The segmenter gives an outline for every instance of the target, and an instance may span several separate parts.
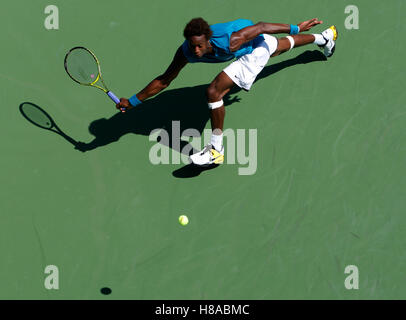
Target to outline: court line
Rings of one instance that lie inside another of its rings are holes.
[[[34,217],[34,216],[31,212],[32,220],[32,226],[33,226],[37,241],[39,245],[41,256],[42,264],[43,264],[41,269],[45,268],[46,264],[46,258],[45,253],[41,239],[37,228],[35,224]],[[45,290],[49,300],[51,297],[49,291],[50,290]]]

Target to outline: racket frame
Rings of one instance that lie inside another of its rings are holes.
[[[65,56],[64,61],[64,66],[65,70],[71,79],[78,83],[82,85],[95,87],[101,90],[107,94],[116,104],[120,102],[120,100],[115,95],[115,94],[108,89],[102,77],[100,63],[95,54],[89,49],[85,47],[81,46],[77,46],[70,49]],[[98,73],[96,78],[93,82],[89,83],[84,83],[79,81],[72,76],[69,71],[67,65],[67,60],[70,53],[77,49],[81,49],[85,50],[92,55],[97,65]],[[103,87],[95,84],[100,80],[102,82],[103,86]],[[125,111],[125,108],[122,108],[121,111]]]

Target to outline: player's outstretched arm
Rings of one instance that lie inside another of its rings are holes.
[[[181,45],[177,50],[173,59],[173,60],[165,72],[153,80],[143,89],[135,95],[138,100],[142,102],[144,100],[157,94],[161,91],[169,86],[171,82],[175,79],[181,70],[188,62],[186,58],[183,53]],[[134,106],[129,101],[130,99],[125,98],[121,98],[120,101],[115,107],[120,110],[121,108],[130,109]]]
[[[236,51],[245,43],[250,41],[254,39],[259,35],[264,33],[267,34],[291,33],[291,25],[289,24],[270,23],[262,22],[258,22],[257,24],[242,29],[237,32],[232,33],[230,40],[230,51]],[[298,24],[300,32],[309,30],[313,27],[319,24],[324,23],[316,18],[308,20]]]

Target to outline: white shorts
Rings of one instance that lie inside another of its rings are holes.
[[[223,70],[238,86],[247,91],[250,89],[257,76],[263,69],[267,63],[271,55],[275,52],[277,48],[278,42],[277,38],[268,34],[263,34],[264,38],[264,41],[262,41],[255,47],[251,53],[242,56],[233,62]]]

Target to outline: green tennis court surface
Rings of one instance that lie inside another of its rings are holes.
[[[0,121],[2,132],[0,211],[0,299],[406,299],[406,214],[406,174],[404,63],[405,4],[403,0],[379,1],[200,1],[51,1],[6,1],[1,2],[0,22],[2,37],[0,84],[2,111]],[[180,121],[183,128],[210,129],[205,93],[206,87],[227,64],[189,64],[167,89],[127,117],[117,114],[114,104],[99,90],[80,86],[69,79],[63,67],[64,54],[73,46],[82,45],[94,51],[100,60],[104,80],[118,97],[130,97],[166,69],[183,38],[183,28],[190,18],[204,17],[210,24],[242,18],[268,22],[295,23],[316,17],[325,22],[313,30],[315,34],[335,23],[339,31],[335,55],[326,62],[319,58],[315,44],[302,47],[272,59],[250,92],[234,91],[227,98],[225,129],[257,129],[257,169],[253,175],[238,175],[241,164],[225,164],[214,169],[191,174],[183,163],[153,165],[148,153],[157,142],[148,140],[150,131]],[[68,137],[92,147],[82,153],[61,136],[34,126],[21,115],[18,105],[28,101],[44,109]],[[59,8],[59,30],[46,30],[44,8],[51,3]],[[359,30],[346,30],[344,7],[353,4],[359,8]],[[49,290],[44,287],[45,266],[56,265],[59,271],[59,290]],[[350,265],[358,266],[360,289],[346,290],[344,269]],[[180,215],[188,215],[189,225],[181,226],[177,220]],[[113,291],[104,296],[100,290],[106,287]]]

